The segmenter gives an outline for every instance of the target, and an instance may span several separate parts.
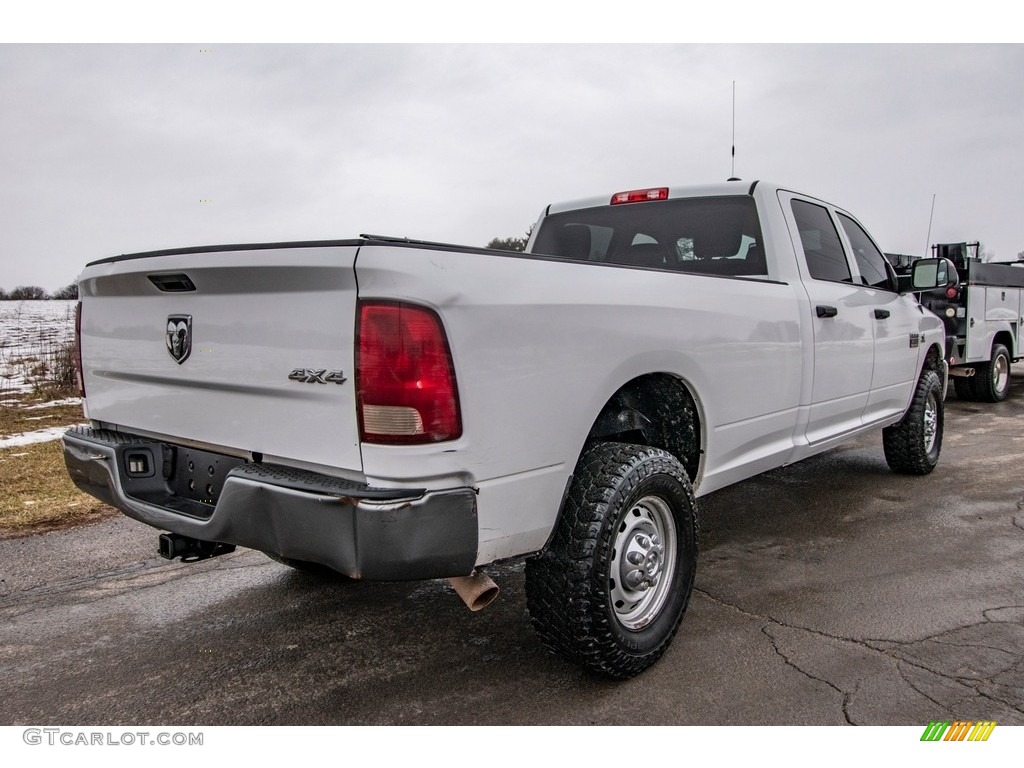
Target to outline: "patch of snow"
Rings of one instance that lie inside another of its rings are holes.
[[[32,390],[30,379],[32,367],[39,362],[52,358],[60,347],[73,338],[74,332],[75,301],[51,300],[33,301],[0,301],[0,392],[27,392]]]
[[[70,428],[67,426],[62,426],[17,434],[4,438],[0,438],[0,449],[23,446],[38,443],[47,442],[58,439]]]
[[[55,400],[44,403],[27,406],[25,406],[21,409],[26,410],[46,409],[66,405],[81,405],[81,398],[65,398],[63,399]],[[13,403],[17,401],[6,401],[4,402]]]

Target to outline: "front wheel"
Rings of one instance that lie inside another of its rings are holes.
[[[910,406],[900,422],[883,430],[883,445],[886,461],[893,471],[906,474],[921,475],[930,473],[937,464],[941,448],[943,428],[943,405],[941,380],[935,371],[925,370],[918,381]]]
[[[547,552],[526,562],[526,593],[531,619],[543,643],[554,652],[593,671],[618,679],[633,677],[657,661],[673,639],[686,608],[693,585],[697,553],[697,534],[694,496],[685,471],[677,459],[665,451],[645,446],[600,442],[587,450],[581,458],[553,540]]]

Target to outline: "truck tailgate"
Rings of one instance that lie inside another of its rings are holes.
[[[354,266],[358,242],[343,242],[165,252],[112,259],[89,265],[79,279],[82,302],[82,346],[87,415],[91,419],[125,431],[194,443],[241,454],[254,453],[359,473],[361,469],[353,371],[356,288]]]

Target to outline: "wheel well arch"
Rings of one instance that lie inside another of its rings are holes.
[[[943,368],[944,356],[942,351],[938,345],[932,345],[926,354],[923,366],[923,370],[932,370],[941,375],[943,374]]]
[[[1005,329],[996,333],[992,340],[992,346],[990,349],[990,358],[991,356],[991,349],[997,344],[1001,344],[1006,347],[1011,358],[1017,354],[1016,346],[1014,343],[1014,337],[1011,331]]]
[[[626,442],[660,448],[675,456],[683,466],[692,482],[696,484],[702,456],[703,433],[699,410],[695,397],[686,384],[675,375],[666,373],[650,373],[632,379],[617,390],[602,408],[587,436],[587,444],[598,441]]]

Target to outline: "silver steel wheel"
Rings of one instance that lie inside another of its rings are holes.
[[[684,468],[677,458],[660,448],[612,442],[598,442],[588,446],[579,458],[556,532],[546,552],[526,560],[526,596],[531,619],[543,643],[552,650],[597,673],[616,679],[632,678],[655,663],[667,649],[681,622],[693,587],[698,547],[694,495]]]
[[[659,496],[643,496],[626,513],[615,536],[609,578],[609,590],[617,621],[628,630],[640,630],[656,618],[667,600],[676,566],[677,533],[674,518],[669,504]]]
[[[1008,358],[1002,354],[998,354],[993,361],[991,367],[991,371],[993,387],[994,392],[999,393],[1004,392],[1008,384],[1010,372],[1010,366]]]
[[[883,445],[887,463],[893,471],[911,475],[926,475],[934,469],[939,458],[943,435],[943,413],[942,386],[939,374],[932,369],[924,369],[918,381],[910,405],[900,422],[883,429]]]
[[[925,452],[930,453],[935,445],[938,433],[938,418],[939,408],[937,396],[934,391],[928,393],[923,414],[923,431]]]

